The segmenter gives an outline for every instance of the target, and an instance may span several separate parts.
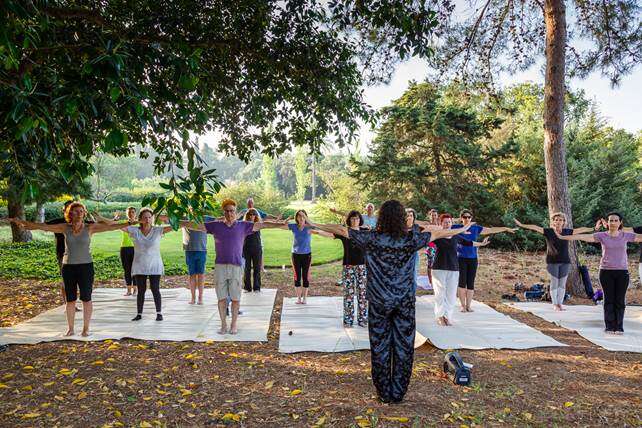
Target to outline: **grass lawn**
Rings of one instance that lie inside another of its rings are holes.
[[[6,246],[11,238],[9,227],[0,227],[0,276],[8,277],[23,276],[37,278],[46,278],[50,276],[39,273],[43,265],[39,261],[37,255],[43,252],[42,257],[47,259],[45,265],[47,271],[54,269],[51,274],[54,278],[58,277],[53,250],[41,244],[36,248],[18,249]],[[92,248],[93,256],[97,264],[96,268],[98,276],[105,279],[120,275],[120,265],[118,259],[121,237],[121,231],[99,233],[92,237]],[[291,232],[283,230],[263,230],[262,235],[264,246],[265,267],[276,267],[289,266],[292,240]],[[161,245],[161,250],[167,273],[176,274],[185,273],[184,253],[182,247],[182,233],[178,231],[169,233],[162,238]],[[312,236],[313,264],[322,264],[337,260],[342,257],[342,250],[341,243],[337,240]],[[208,267],[213,267],[215,255],[213,237],[208,237]],[[45,232],[35,231],[34,238],[39,241],[43,241],[53,245],[53,234]],[[112,268],[105,268],[101,274],[99,260],[107,260]],[[21,268],[32,265],[29,271],[34,272],[33,276]]]

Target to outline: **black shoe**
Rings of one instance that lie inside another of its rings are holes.
[[[142,319],[142,317],[139,313],[139,315],[137,315],[131,320],[134,321],[138,321]]]
[[[163,318],[162,314],[157,314],[156,317],[156,321],[162,321],[163,319]]]

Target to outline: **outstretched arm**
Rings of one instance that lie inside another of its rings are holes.
[[[199,231],[204,232],[206,231],[205,224],[206,223],[200,223],[190,222],[192,221],[181,220],[179,223],[179,227],[182,227],[191,230]]]
[[[520,220],[514,219],[515,222],[517,226],[521,228],[530,230],[540,234],[544,234],[544,231],[542,227],[536,225],[528,224],[524,224],[519,221]]]
[[[348,216],[347,215],[347,213],[343,211],[338,210],[334,208],[330,208],[329,210],[333,213],[341,216],[342,217]]]
[[[490,238],[486,237],[482,242],[478,242],[474,241],[472,243],[474,247],[482,247],[488,245],[490,242]]]
[[[104,224],[119,224],[116,218],[114,219],[108,219],[104,217],[101,216],[97,211],[93,211],[92,214],[95,219],[97,223]]]
[[[90,234],[100,233],[105,232],[117,230],[123,230],[130,225],[138,223],[133,221],[132,223],[126,222],[111,222],[111,224],[103,223],[95,223],[87,225]]]
[[[576,240],[593,243],[597,242],[592,234],[583,234],[565,235],[561,235],[556,233],[557,237],[562,240],[571,241],[576,241]]]
[[[451,237],[465,232],[469,230],[471,226],[475,224],[473,221],[466,226],[462,228],[452,229],[442,229],[431,231],[431,237],[430,242],[431,242],[437,239]]]
[[[516,228],[504,227],[483,227],[482,231],[481,231],[480,235],[483,236],[501,233],[507,232],[512,234],[513,233],[518,229]]]
[[[422,230],[423,231],[427,231],[431,232],[444,229],[441,226],[432,224],[432,223],[426,221],[416,220],[415,222]]]
[[[328,238],[334,238],[334,234],[321,230],[312,230],[310,231],[313,235],[314,234]]]
[[[43,223],[37,223],[19,219],[13,218],[9,218],[8,220],[13,223],[18,225],[28,230],[39,230],[51,232],[56,233],[64,233],[68,223],[55,224],[51,225]]]
[[[348,231],[347,227],[341,225],[335,224],[321,224],[313,223],[308,221],[308,224],[312,227],[324,232],[328,235],[320,235],[323,236],[330,237],[334,237],[334,234],[348,238],[349,238]]]
[[[266,221],[259,222],[255,222],[253,226],[253,233],[262,229],[273,228],[288,229],[288,226],[287,221],[282,221],[264,220]]]

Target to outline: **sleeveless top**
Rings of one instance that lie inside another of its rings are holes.
[[[84,225],[81,231],[78,235],[73,235],[72,226],[68,225],[64,233],[65,251],[63,256],[62,263],[72,265],[93,263],[90,250],[90,243],[91,239],[87,225]]]

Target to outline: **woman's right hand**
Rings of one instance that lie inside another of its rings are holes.
[[[523,227],[523,225],[519,220],[515,218],[514,221],[517,226],[522,227]]]

